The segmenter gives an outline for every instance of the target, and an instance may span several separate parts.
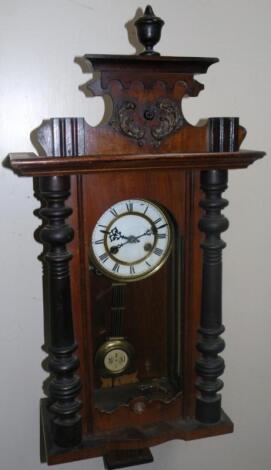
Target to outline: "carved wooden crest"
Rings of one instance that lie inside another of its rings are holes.
[[[143,146],[146,141],[155,147],[159,146],[162,140],[178,130],[183,126],[184,122],[180,102],[167,98],[162,98],[153,103],[147,103],[143,109],[136,102],[129,100],[121,101],[115,106],[113,119],[109,122],[114,130],[123,133],[124,135],[136,140],[139,146]]]

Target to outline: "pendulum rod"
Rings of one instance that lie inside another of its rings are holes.
[[[112,283],[112,293],[111,316],[111,330],[110,335],[113,337],[119,337],[123,336],[123,316],[125,308],[124,294],[125,284],[117,283]]]

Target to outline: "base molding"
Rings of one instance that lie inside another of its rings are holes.
[[[51,414],[48,410],[48,399],[41,399],[41,432],[46,462],[51,465],[91,458],[100,457],[104,457],[104,463],[108,465],[107,469],[124,468],[123,466],[109,466],[117,464],[117,458],[124,461],[130,452],[131,460],[133,455],[136,462],[136,454],[141,458],[152,459],[151,453],[148,448],[175,439],[180,439],[186,441],[221,435],[233,432],[233,424],[229,417],[222,411],[221,420],[214,424],[203,424],[194,419],[189,419],[185,420],[178,418],[172,421],[162,422],[140,428],[127,428],[119,430],[113,430],[110,432],[84,435],[81,443],[77,446],[70,448],[63,448],[56,446],[52,440],[51,423]],[[130,465],[135,465],[138,463],[131,463]],[[148,462],[140,461],[141,464]],[[126,463],[126,467],[130,466]]]

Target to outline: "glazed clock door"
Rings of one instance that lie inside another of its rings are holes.
[[[141,173],[114,175],[114,191],[109,191],[111,174],[86,175],[82,179],[83,203],[85,207],[84,220],[85,259],[88,271],[88,316],[90,336],[88,343],[93,346],[89,354],[89,372],[94,391],[93,398],[94,427],[98,430],[104,430],[131,423],[136,424],[143,420],[150,423],[159,420],[158,408],[166,415],[182,409],[183,390],[182,377],[182,349],[181,326],[183,295],[183,259],[185,220],[185,174],[181,172],[169,172],[166,176],[159,170],[150,175]]]

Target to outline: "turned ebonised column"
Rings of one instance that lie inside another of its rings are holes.
[[[79,365],[79,359],[73,354],[77,347],[74,338],[71,304],[69,265],[72,255],[67,251],[66,246],[73,238],[73,229],[65,223],[65,219],[73,213],[70,208],[65,206],[65,201],[70,193],[70,177],[51,176],[39,178],[40,196],[43,203],[40,213],[44,223],[40,231],[40,238],[44,246],[43,262],[46,271],[49,323],[50,327],[49,364],[51,374],[49,388],[49,408],[52,415],[52,426],[54,442],[59,446],[68,447],[78,444],[81,440],[81,418],[78,412],[81,406],[80,401],[76,398],[80,391],[81,386],[79,377],[74,373]]]
[[[220,212],[229,204],[221,195],[227,188],[228,175],[226,170],[213,170],[201,171],[201,188],[205,196],[200,202],[200,206],[204,209],[205,213],[200,220],[199,225],[200,230],[206,235],[201,245],[203,252],[202,293],[201,312],[201,322],[199,330],[200,338],[197,345],[200,355],[195,367],[198,375],[196,386],[199,392],[196,403],[196,418],[203,423],[215,423],[221,419],[221,396],[218,392],[223,388],[223,382],[218,378],[223,374],[225,366],[223,358],[218,355],[224,350],[225,345],[224,340],[219,336],[225,331],[222,322],[222,251],[226,244],[221,238],[221,233],[228,229],[229,222]],[[238,124],[238,118],[211,118],[209,122],[209,151],[233,151],[238,149],[238,138],[237,134]]]

